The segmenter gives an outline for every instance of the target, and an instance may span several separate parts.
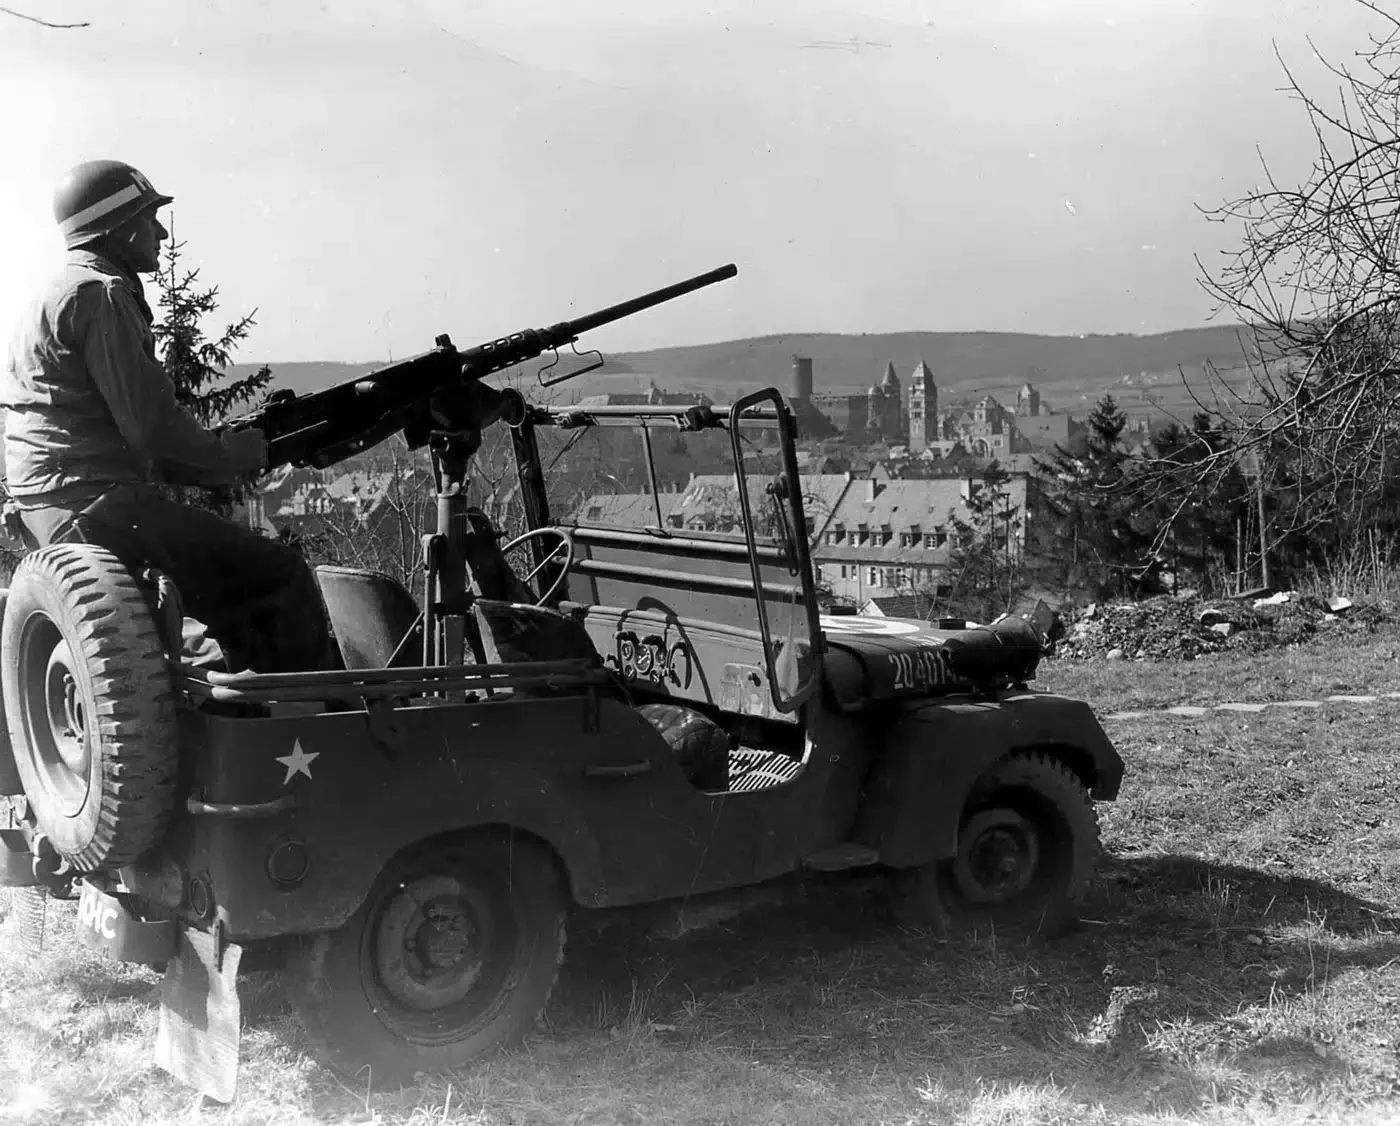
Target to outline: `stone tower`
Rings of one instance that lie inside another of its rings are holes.
[[[901,441],[903,434],[903,402],[899,380],[892,363],[888,363],[881,382],[870,387],[868,391],[868,433],[871,440],[886,442]]]
[[[912,453],[921,453],[940,437],[937,387],[932,373],[922,359],[911,374],[908,398],[908,413],[909,445]]]

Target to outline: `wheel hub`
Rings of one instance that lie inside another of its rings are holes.
[[[26,686],[29,696],[25,707],[28,748],[44,786],[64,814],[76,815],[88,800],[93,762],[85,720],[83,701],[71,649],[51,623],[45,621],[41,636],[32,637],[31,644],[21,647],[20,683]]]
[[[1035,880],[1040,860],[1040,841],[1034,825],[1017,811],[1009,809],[991,809],[978,814],[971,819],[963,833],[963,843],[954,866],[954,874],[960,891],[971,901],[986,904],[994,904],[1009,901],[1027,890]]]
[[[374,935],[375,967],[380,983],[393,1000],[418,1012],[436,1010],[464,999],[478,983],[489,955],[490,909],[450,875],[427,876],[402,886],[382,910]]]

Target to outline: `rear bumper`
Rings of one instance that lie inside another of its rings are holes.
[[[176,952],[176,922],[172,919],[150,920],[139,919],[129,911],[122,898],[99,887],[90,880],[79,881],[78,909],[75,918],[75,934],[81,944],[114,960],[162,967]]]

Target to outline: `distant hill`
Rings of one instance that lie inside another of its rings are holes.
[[[988,394],[1012,402],[1020,385],[1031,381],[1051,407],[1082,413],[1107,391],[1128,411],[1190,413],[1190,387],[1202,388],[1206,365],[1237,370],[1245,360],[1239,327],[1221,326],[1143,336],[1129,335],[1054,336],[995,332],[913,332],[878,334],[782,334],[715,343],[613,354],[601,369],[563,387],[578,393],[631,389],[650,380],[667,390],[696,390],[724,400],[749,389],[770,385],[789,391],[793,354],[812,358],[816,395],[855,392],[879,380],[890,361],[903,381],[921,359],[932,369],[945,402]],[[305,393],[380,367],[383,363],[272,363],[275,385]],[[539,362],[524,366],[522,373],[532,384]],[[242,364],[233,367],[239,373],[255,370],[258,365]]]

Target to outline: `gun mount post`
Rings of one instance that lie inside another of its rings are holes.
[[[445,666],[462,665],[466,658],[466,614],[470,597],[467,581],[467,537],[469,533],[466,488],[467,466],[480,440],[476,435],[435,434],[430,446],[435,478],[437,506],[437,528],[427,564],[430,569],[429,589],[433,612],[434,636],[424,640],[433,647],[433,663]]]

